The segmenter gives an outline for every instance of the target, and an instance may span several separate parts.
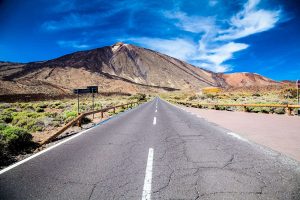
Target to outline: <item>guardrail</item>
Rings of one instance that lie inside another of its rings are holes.
[[[281,104],[224,104],[206,103],[201,103],[186,101],[180,101],[168,100],[168,101],[179,104],[183,105],[199,107],[211,106],[218,107],[216,106],[231,107],[243,107],[244,111],[247,112],[247,107],[272,107],[276,108],[280,107],[281,108],[285,108],[285,112],[289,115],[292,115],[292,110],[298,108],[300,108],[300,105]]]
[[[141,103],[143,101],[138,101],[136,102],[132,102],[125,104],[109,107],[98,110],[92,111],[87,112],[79,114],[76,118],[69,122],[54,134],[48,138],[38,144],[41,146],[50,142],[56,138],[69,128],[76,124],[79,126],[81,126],[81,122],[83,118],[89,115],[97,113],[101,113],[101,118],[105,117],[103,115],[104,113],[110,111],[108,110],[113,110],[114,114],[116,110],[116,109],[121,107],[123,108],[128,107],[132,108],[135,104],[137,105]]]

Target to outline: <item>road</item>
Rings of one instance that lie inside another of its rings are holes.
[[[235,112],[210,109],[202,109],[191,107],[180,106],[179,107],[187,111],[195,114],[206,119],[207,121],[218,124],[218,125],[237,133],[241,136],[262,145],[270,148],[274,150],[282,153],[300,162],[300,117],[298,116],[293,116],[273,114],[258,113],[254,113],[234,111]]]
[[[0,199],[115,199],[241,199],[245,200],[254,199],[300,199],[300,164],[280,154],[238,137],[232,133],[228,134],[228,130],[208,122],[178,108],[156,97],[155,99],[125,113],[119,115],[106,122],[72,138],[9,170],[0,172]]]

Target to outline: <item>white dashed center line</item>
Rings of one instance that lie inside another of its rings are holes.
[[[145,175],[144,185],[143,189],[142,200],[150,200],[151,198],[151,190],[152,176],[153,160],[153,155],[154,151],[153,148],[149,148],[148,158],[147,163]]]
[[[153,125],[156,125],[156,117],[154,117],[153,121]]]

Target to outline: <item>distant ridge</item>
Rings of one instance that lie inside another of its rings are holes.
[[[259,85],[280,84],[272,80],[257,74],[247,73],[220,74],[196,67],[185,62],[152,50],[120,42],[112,45],[85,51],[81,51],[65,55],[51,60],[24,64],[4,62],[0,62],[0,94],[39,94],[41,93],[55,95],[71,94],[72,88],[84,87],[88,85],[99,85],[100,91],[107,92],[118,92],[133,93],[142,92],[146,93],[151,92],[176,91],[199,91],[204,87],[234,87]]]

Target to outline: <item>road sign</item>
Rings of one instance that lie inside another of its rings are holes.
[[[79,113],[79,94],[83,94],[92,93],[93,102],[93,106],[92,108],[94,112],[94,94],[97,93],[98,93],[98,86],[87,86],[87,88],[85,89],[74,89],[73,92],[75,94],[77,94],[78,103],[77,108],[78,106],[78,115]],[[94,119],[94,115],[93,113],[93,117]]]
[[[300,89],[300,80],[297,80],[296,83],[298,89]]]
[[[98,86],[89,86],[86,88],[90,90],[90,93],[98,93]]]
[[[75,94],[82,94],[91,93],[91,90],[89,89],[74,89],[73,92]]]

